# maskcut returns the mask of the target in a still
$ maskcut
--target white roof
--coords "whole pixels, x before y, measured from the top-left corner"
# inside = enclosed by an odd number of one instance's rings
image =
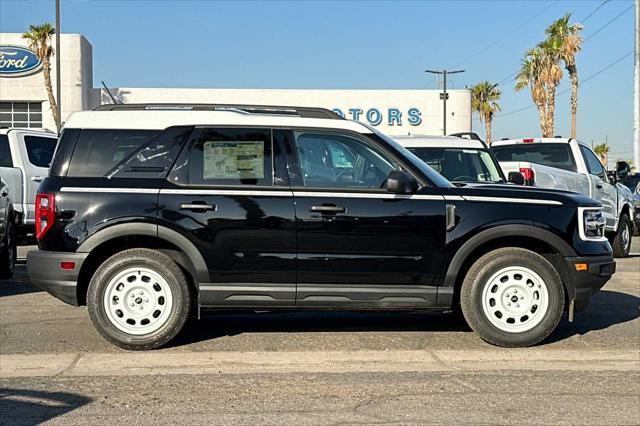
[[[451,136],[441,136],[419,135],[412,135],[410,136],[396,136],[392,138],[405,147],[410,148],[426,147],[433,148],[467,148],[480,149],[485,148],[484,144],[480,141],[473,139],[469,139]]]
[[[32,133],[41,135],[44,137],[48,137],[57,138],[56,134],[48,130],[41,128],[27,128],[13,127],[8,128],[4,128],[0,129],[0,134],[6,134],[10,131],[19,131],[25,133]]]
[[[568,143],[572,141],[572,138],[563,138],[557,137],[559,138],[527,138],[513,139],[493,141],[490,146],[495,146],[508,145],[528,143]]]
[[[65,123],[65,128],[104,129],[139,129],[158,130],[181,125],[224,126],[305,127],[349,130],[361,133],[372,133],[369,129],[362,124],[349,120],[310,118],[302,118],[298,116],[254,113],[246,113],[238,111],[202,111],[180,110],[123,110],[119,111],[85,111],[72,113]]]

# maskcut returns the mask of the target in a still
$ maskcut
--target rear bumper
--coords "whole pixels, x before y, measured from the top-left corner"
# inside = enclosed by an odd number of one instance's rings
[[[78,306],[77,289],[77,282],[80,269],[88,253],[48,252],[50,251],[32,251],[27,254],[27,269],[29,276],[29,280],[35,285],[59,299],[69,304]],[[60,268],[61,262],[75,262],[74,268],[69,270],[64,270]]]
[[[607,255],[603,256],[577,257],[567,257],[566,259],[569,264],[570,275],[574,285],[575,291],[574,307],[576,312],[582,312],[588,305],[591,297],[602,288],[615,272],[616,268],[616,264],[612,255]],[[577,270],[576,265],[585,264],[587,269],[581,270]]]

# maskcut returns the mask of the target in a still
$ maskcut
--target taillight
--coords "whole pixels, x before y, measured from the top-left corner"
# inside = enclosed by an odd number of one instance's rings
[[[52,226],[54,221],[55,203],[55,198],[53,194],[43,193],[39,193],[36,195],[35,214],[36,239],[40,240],[44,235]]]
[[[535,177],[534,170],[531,168],[520,168],[519,171],[520,173],[523,177],[525,181],[525,185],[531,186],[534,185]]]

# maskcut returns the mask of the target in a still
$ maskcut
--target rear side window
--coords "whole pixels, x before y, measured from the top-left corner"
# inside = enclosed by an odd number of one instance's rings
[[[571,151],[569,144],[543,143],[531,143],[527,144],[523,144],[499,146],[491,147],[499,162],[518,161],[529,162],[571,171],[577,171],[575,160]]]
[[[24,139],[29,162],[36,167],[42,167],[49,168],[57,143],[57,139],[32,136],[25,136]]]
[[[12,159],[9,145],[8,136],[6,135],[0,135],[0,167],[13,167]]]
[[[156,130],[110,130],[82,130],[78,138],[68,169],[67,176],[80,177],[103,177],[111,170],[160,132]]]

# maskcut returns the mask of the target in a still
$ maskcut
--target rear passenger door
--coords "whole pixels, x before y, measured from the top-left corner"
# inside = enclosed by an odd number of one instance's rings
[[[298,269],[297,306],[305,307],[383,308],[398,307],[414,308],[434,306],[436,300],[437,280],[442,270],[445,231],[444,212],[444,200],[435,188],[424,188],[414,195],[400,195],[387,192],[385,183],[390,171],[404,168],[392,155],[366,137],[348,132],[311,130],[300,129],[289,133],[287,139],[290,145],[289,168],[295,200],[297,225]]]
[[[35,219],[34,206],[37,189],[41,181],[47,176],[49,167],[57,144],[57,138],[25,133],[27,134],[19,135],[21,155],[24,162],[23,166],[24,168],[25,201],[27,208],[25,223],[34,223]]]
[[[267,128],[198,127],[177,161],[159,198],[159,225],[176,230],[188,238],[200,251],[208,268],[209,282],[199,283],[200,303],[204,306],[225,306],[254,307],[287,306],[295,304],[295,267],[296,247],[293,197],[288,185],[288,177],[280,155],[281,131]]]

